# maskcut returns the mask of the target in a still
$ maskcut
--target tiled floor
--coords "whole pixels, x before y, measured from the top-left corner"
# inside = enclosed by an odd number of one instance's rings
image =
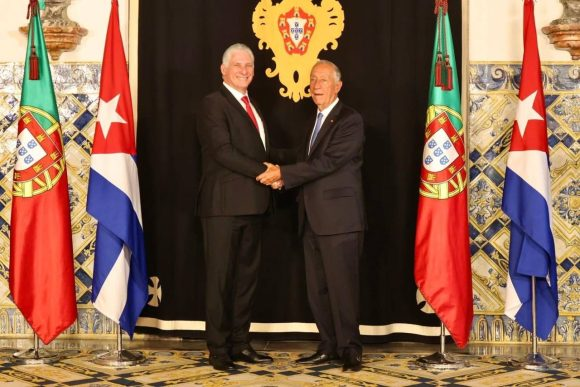
[[[448,344],[447,351],[467,363],[467,367],[453,371],[435,371],[422,369],[415,362],[417,358],[437,351],[440,346],[411,343],[397,343],[366,345],[363,361],[363,371],[356,373],[343,373],[339,363],[315,366],[296,365],[293,360],[316,349],[316,342],[290,341],[254,341],[253,345],[259,351],[265,351],[274,358],[274,363],[262,366],[241,364],[238,370],[229,373],[216,371],[207,364],[207,355],[204,342],[196,340],[140,339],[132,341],[124,340],[124,348],[144,354],[147,360],[143,363],[132,367],[106,367],[95,364],[94,357],[106,350],[118,348],[115,340],[108,338],[103,340],[57,340],[46,347],[61,355],[61,361],[48,365],[20,365],[15,363],[11,356],[15,349],[30,348],[32,340],[0,340],[0,386],[55,386],[59,385],[92,386],[136,385],[155,386],[174,385],[191,386],[443,386],[580,386],[580,350],[579,346],[543,345],[539,347],[542,354],[558,357],[561,361],[561,368],[541,372],[518,369],[509,365],[509,359],[525,356],[531,348],[523,345],[489,345],[473,344],[460,351]]]

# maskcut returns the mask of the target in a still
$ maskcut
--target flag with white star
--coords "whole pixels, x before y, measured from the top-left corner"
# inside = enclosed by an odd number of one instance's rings
[[[102,68],[99,105],[91,158],[91,165],[87,205],[87,210],[97,221],[97,234],[96,238],[92,290],[92,301],[97,310],[120,325],[120,327],[132,336],[138,318],[147,300],[147,277],[136,153],[134,123],[127,67],[119,25],[117,0],[113,0],[105,46]]]
[[[535,277],[535,301],[537,330],[535,335],[546,340],[558,317],[558,296],[555,251],[551,223],[549,159],[545,105],[534,15],[534,0],[524,0],[524,53],[517,111],[512,131],[511,143],[506,170],[502,208],[511,220],[510,230],[509,269],[506,290],[505,314],[516,321],[528,331],[533,332],[532,310],[534,306],[532,300],[532,278]]]

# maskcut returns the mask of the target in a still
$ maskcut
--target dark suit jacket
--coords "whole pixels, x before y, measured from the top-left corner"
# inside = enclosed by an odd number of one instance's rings
[[[298,195],[299,226],[301,231],[306,215],[314,233],[321,235],[331,235],[365,230],[365,219],[361,172],[364,137],[364,126],[362,118],[359,113],[339,101],[326,118],[308,156],[309,133],[301,150],[297,163],[280,167],[286,190],[301,185]]]
[[[245,110],[229,91],[222,85],[218,91],[208,95],[202,100],[198,116],[197,131],[202,153],[202,174],[199,192],[197,212],[199,216],[230,216],[262,214],[267,210],[270,203],[270,188],[257,182],[254,178],[266,169],[263,162],[269,160],[267,150],[269,146],[268,134],[264,123],[266,145],[265,149],[258,132]],[[250,100],[257,110],[255,100]],[[257,111],[263,121],[261,113]]]

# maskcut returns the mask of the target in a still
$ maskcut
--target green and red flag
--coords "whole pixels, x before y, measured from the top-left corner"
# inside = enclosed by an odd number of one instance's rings
[[[461,114],[460,93],[451,31],[447,9],[447,0],[436,0],[437,25],[431,70],[430,87],[421,171],[420,191],[415,246],[415,281],[420,292],[450,333],[457,345],[462,348],[467,344],[473,316],[472,283],[468,231],[466,158],[464,140],[464,129]]]
[[[16,148],[16,162],[14,167],[11,223],[9,285],[13,300],[34,331],[45,344],[50,342],[75,321],[77,314],[74,278],[70,214],[67,177],[60,123],[39,10],[44,8],[44,0],[30,0],[28,10],[29,24],[27,49],[22,89]]]

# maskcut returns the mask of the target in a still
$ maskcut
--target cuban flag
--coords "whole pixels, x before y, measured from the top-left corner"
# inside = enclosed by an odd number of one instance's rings
[[[119,25],[117,0],[113,0],[105,46],[101,78],[100,98],[92,152],[88,194],[87,210],[98,222],[97,227],[92,290],[92,302],[97,310],[112,320],[120,324],[121,328],[132,336],[135,328],[136,322],[147,300],[147,277],[136,154],[134,123],[127,67]]]
[[[532,333],[532,277],[536,277],[536,308],[537,336],[543,339],[547,339],[558,318],[558,293],[554,242],[551,226],[549,158],[545,106],[534,16],[534,0],[524,0],[524,54],[517,112],[512,132],[511,145],[507,163],[502,209],[511,218],[511,231],[509,255],[509,273],[507,282],[505,314],[516,321]]]

